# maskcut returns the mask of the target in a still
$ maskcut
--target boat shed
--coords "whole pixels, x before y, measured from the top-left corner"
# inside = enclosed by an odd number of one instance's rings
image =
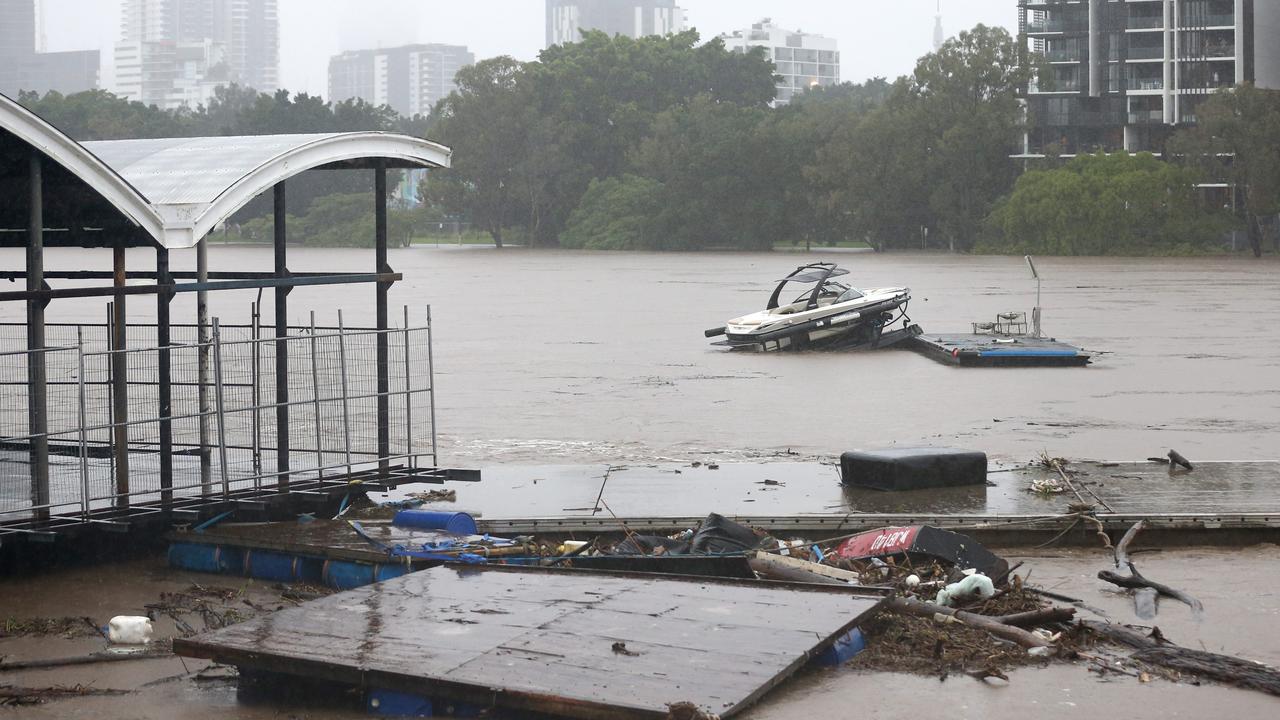
[[[229,289],[273,289],[275,354],[263,370],[275,367],[274,402],[262,401],[273,415],[278,437],[260,445],[275,450],[272,491],[290,490],[290,390],[287,306],[290,289],[303,285],[372,284],[376,310],[377,422],[378,470],[383,477],[391,472],[388,348],[388,290],[400,277],[387,262],[387,169],[449,167],[450,149],[420,138],[382,132],[151,139],[77,142],[10,98],[0,97],[0,247],[25,247],[25,268],[0,267],[0,280],[25,281],[25,286],[0,285],[0,302],[25,302],[25,348],[0,348],[0,355],[25,356],[26,382],[4,384],[27,387],[25,403],[10,391],[0,413],[16,416],[14,401],[25,406],[26,432],[14,432],[12,423],[0,427],[6,450],[29,453],[30,497],[24,507],[2,504],[13,488],[0,488],[0,525],[33,534],[66,518],[49,488],[49,398],[45,306],[64,297],[101,297],[111,302],[109,330],[113,364],[111,424],[115,486],[106,503],[119,515],[130,504],[128,430],[138,419],[130,417],[127,296],[152,296],[155,306],[154,398],[158,456],[159,491],[164,507],[174,507],[172,411],[170,300],[178,293],[197,293],[200,354],[201,424],[209,419],[203,391],[215,382],[208,374],[207,292]],[[366,272],[290,273],[285,239],[288,180],[303,172],[318,169],[364,169],[374,173],[374,250]],[[209,273],[205,237],[249,201],[270,190],[274,199],[274,262],[268,267]],[[112,268],[53,271],[45,269],[45,247],[113,248]],[[154,248],[155,270],[126,267],[126,248]],[[77,523],[93,521],[102,514],[88,496],[74,502]],[[195,272],[170,271],[171,252],[195,252]],[[213,453],[202,428],[200,455]],[[315,452],[323,458],[318,430]],[[84,429],[79,443],[84,456]]]

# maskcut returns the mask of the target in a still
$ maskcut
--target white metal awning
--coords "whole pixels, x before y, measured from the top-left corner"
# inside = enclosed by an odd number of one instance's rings
[[[442,145],[406,135],[378,132],[121,140],[78,143],[12,100],[0,94],[0,127],[36,148],[84,182],[123,215],[166,248],[189,248],[247,202],[282,181],[314,168],[432,168],[449,166],[451,151]]]

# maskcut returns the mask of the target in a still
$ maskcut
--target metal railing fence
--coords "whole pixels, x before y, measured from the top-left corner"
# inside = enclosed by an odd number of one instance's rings
[[[403,327],[384,330],[344,327],[339,313],[338,325],[290,327],[284,342],[288,364],[288,427],[277,428],[275,367],[277,340],[273,326],[247,325],[224,325],[214,319],[203,342],[195,325],[172,325],[169,346],[156,345],[156,325],[129,325],[129,346],[113,349],[109,324],[48,324],[44,350],[27,350],[24,324],[0,324],[0,523],[46,515],[89,519],[95,511],[179,498],[206,497],[214,500],[245,489],[273,492],[283,475],[295,481],[335,479],[387,462],[413,467],[437,465],[430,316],[428,307],[424,324],[411,326],[406,308]],[[46,372],[47,433],[31,434],[29,418],[32,395],[26,368],[36,352],[44,356]],[[379,452],[377,343],[383,335],[388,345],[388,448]],[[169,412],[161,412],[161,353],[169,356]],[[112,367],[123,367],[127,414],[112,410],[118,388]],[[43,453],[36,451],[39,439],[47,441],[47,485],[35,471]],[[286,440],[288,467],[278,466],[279,440]],[[120,428],[128,439],[125,448],[116,443]],[[200,351],[209,354],[202,379]]]

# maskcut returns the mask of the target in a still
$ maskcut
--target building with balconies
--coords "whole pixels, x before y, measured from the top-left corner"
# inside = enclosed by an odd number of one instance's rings
[[[1027,121],[1022,157],[1120,151],[1161,153],[1168,138],[1178,126],[1195,123],[1196,107],[1219,88],[1251,81],[1261,87],[1280,88],[1280,3],[1273,0],[1019,0],[1020,35],[1032,57],[1043,63],[1043,70],[1026,92]]]
[[[763,48],[765,57],[774,64],[777,82],[774,106],[785,105],[795,96],[813,87],[837,85],[840,81],[840,56],[837,40],[812,33],[785,29],[777,25],[769,18],[765,18],[746,29],[723,34],[719,37],[731,52],[746,53],[757,47]]]

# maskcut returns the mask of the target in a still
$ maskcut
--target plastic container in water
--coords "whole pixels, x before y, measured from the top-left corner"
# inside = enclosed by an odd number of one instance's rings
[[[170,545],[168,553],[168,561],[171,567],[201,572],[228,574],[242,574],[244,567],[244,553],[240,549],[208,544],[175,542]]]
[[[423,510],[401,510],[393,517],[393,524],[397,526],[431,530],[439,530],[460,535],[472,535],[477,534],[477,526],[473,517],[463,512],[443,512]]]
[[[837,667],[847,662],[866,648],[865,638],[859,628],[853,628],[847,633],[838,637],[833,644],[814,657],[812,662],[816,665],[826,667]]]
[[[361,562],[337,560],[326,560],[323,565],[323,581],[327,586],[342,590],[351,589],[401,576],[409,571],[402,563],[388,564],[374,564]]]
[[[254,549],[246,552],[244,562],[244,573],[250,577],[281,582],[320,582],[322,575],[323,559]]]
[[[108,637],[111,643],[131,645],[140,645],[149,643],[153,632],[153,628],[150,619],[144,616],[115,616],[108,622]]]

